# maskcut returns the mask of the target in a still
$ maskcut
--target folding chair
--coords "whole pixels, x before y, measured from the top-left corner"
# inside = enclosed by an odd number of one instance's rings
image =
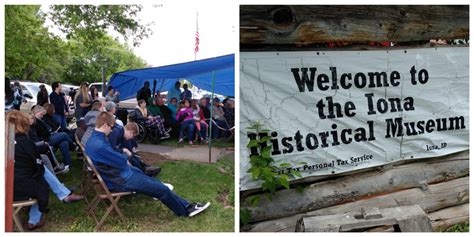
[[[124,196],[131,195],[133,192],[110,192],[108,188],[102,178],[100,174],[97,170],[92,161],[85,153],[84,155],[85,159],[89,167],[97,179],[98,183],[94,184],[94,189],[96,193],[95,197],[93,199],[87,208],[89,213],[97,224],[95,230],[97,231],[101,228],[109,214],[114,210],[118,214],[121,221],[125,223],[125,218],[123,214],[118,205],[120,198]],[[110,203],[110,205],[103,216],[100,221],[97,218],[95,211],[100,203],[107,203],[107,199]]]
[[[87,198],[87,193],[91,190],[94,184],[98,184],[98,181],[92,171],[87,164],[87,163],[84,159],[83,161],[83,165],[81,185],[81,195],[83,195],[86,203],[86,208],[90,205],[90,201],[88,197]],[[82,149],[83,154],[85,154],[85,150],[83,145],[77,135],[78,134],[75,134],[75,139],[78,144],[79,144],[81,151]]]
[[[31,200],[19,201],[15,201],[13,204],[13,220],[16,227],[22,232],[24,232],[24,230],[21,222],[18,216],[18,214],[23,207],[28,207],[33,205],[37,203],[37,200],[35,199],[29,199]]]

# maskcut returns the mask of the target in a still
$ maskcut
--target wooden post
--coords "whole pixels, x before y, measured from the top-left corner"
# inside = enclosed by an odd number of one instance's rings
[[[13,230],[12,213],[13,215],[13,195],[14,173],[14,153],[15,131],[15,126],[7,121],[6,123],[5,146],[5,158],[6,156],[5,163],[5,232],[12,232]]]

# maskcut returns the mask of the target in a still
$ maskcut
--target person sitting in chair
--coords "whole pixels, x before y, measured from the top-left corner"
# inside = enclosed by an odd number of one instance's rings
[[[153,167],[143,162],[133,149],[133,147],[129,147],[128,144],[133,144],[134,142],[129,140],[133,140],[137,134],[138,136],[138,125],[133,122],[126,123],[128,124],[124,126],[117,123],[120,120],[115,119],[116,122],[111,132],[108,137],[108,140],[115,151],[126,154],[131,165],[137,168],[147,175],[152,177],[159,174],[162,168],[158,167]],[[106,106],[107,112],[113,115],[113,110],[111,106]],[[110,103],[114,102],[107,102]],[[125,142],[129,141],[131,142]]]
[[[211,205],[208,201],[206,204],[190,203],[183,199],[173,192],[159,180],[146,175],[131,166],[127,160],[127,156],[114,150],[107,140],[107,136],[110,134],[115,123],[114,117],[106,112],[101,112],[97,117],[95,129],[85,146],[85,153],[89,156],[99,172],[103,177],[105,183],[112,192],[135,192],[144,194],[158,199],[169,208],[178,216],[184,216],[191,217],[203,211]]]
[[[165,123],[164,119],[158,115],[154,116],[146,106],[147,106],[146,102],[143,100],[139,100],[137,106],[134,111],[135,117],[134,119],[137,121],[141,121],[145,123],[145,126],[151,129],[155,129],[158,133],[160,137],[160,139],[166,139],[170,137],[169,133],[171,129],[166,129],[164,125]]]

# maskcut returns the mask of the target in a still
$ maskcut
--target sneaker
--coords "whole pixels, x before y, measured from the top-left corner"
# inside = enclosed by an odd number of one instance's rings
[[[60,167],[62,170],[65,166],[64,163],[59,163],[59,165],[58,163],[56,167]]]
[[[189,145],[193,145],[194,144],[193,141],[189,141]]]
[[[161,171],[161,168],[159,167],[146,167],[145,170],[145,174],[151,177],[158,175]]]
[[[85,198],[81,195],[77,195],[73,193],[72,193],[61,201],[63,201],[63,203],[70,203],[79,201]]]
[[[206,209],[210,206],[210,202],[205,203],[207,204],[194,203],[190,204],[187,208],[188,213],[188,217],[192,217],[200,213]]]
[[[166,129],[166,133],[167,133],[171,132],[172,128],[170,127]]]
[[[160,137],[161,140],[163,140],[171,137],[170,136],[169,134],[165,134],[165,135]]]
[[[54,167],[54,170],[55,174],[59,174],[68,173],[69,171],[69,165],[64,166],[62,167],[58,165],[58,167],[57,165],[55,169]]]
[[[54,168],[54,173],[57,174],[61,174],[67,171],[63,168],[65,167],[61,167],[57,166]]]
[[[180,138],[178,142],[178,144],[184,143],[183,142],[183,138]]]

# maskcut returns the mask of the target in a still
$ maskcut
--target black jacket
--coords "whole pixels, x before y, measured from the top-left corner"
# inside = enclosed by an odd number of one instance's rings
[[[16,134],[15,139],[15,150],[14,181],[14,201],[27,200],[31,198],[37,198],[39,205],[39,209],[42,213],[46,213],[48,210],[49,194],[49,186],[44,178],[44,167],[40,156],[36,149],[34,142],[25,134]]]
[[[60,129],[60,125],[51,115],[47,114],[45,114],[42,119],[50,128],[51,126],[52,131],[58,131],[56,130]]]
[[[143,87],[138,91],[136,96],[137,102],[140,100],[145,100],[147,107],[150,103],[149,102],[149,98],[151,98],[151,90],[148,88]]]
[[[51,135],[52,129],[50,126],[40,119],[36,119],[36,120],[33,126],[35,126],[36,132],[38,137],[45,141],[49,141],[49,139]]]
[[[40,90],[37,95],[37,104],[41,106],[42,106],[46,103],[49,103],[49,96],[47,92],[44,92]]]

